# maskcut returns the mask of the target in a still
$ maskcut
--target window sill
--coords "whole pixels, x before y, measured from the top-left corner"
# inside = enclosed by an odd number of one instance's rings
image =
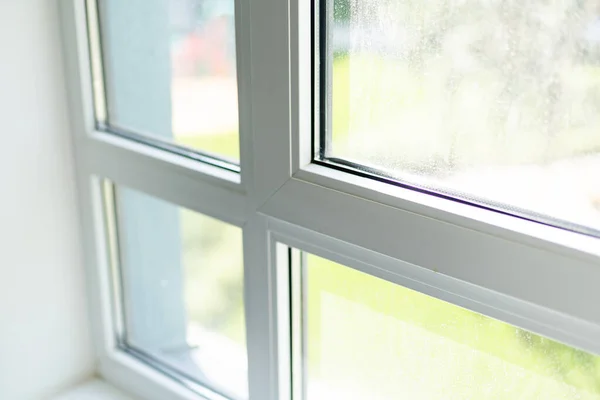
[[[48,400],[137,400],[132,397],[125,394],[111,385],[103,381],[95,379],[70,389],[63,393]]]

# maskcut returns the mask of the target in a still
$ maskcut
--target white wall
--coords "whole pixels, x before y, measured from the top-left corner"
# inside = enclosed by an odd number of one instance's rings
[[[83,272],[81,261],[74,174],[68,127],[65,87],[59,33],[58,8],[56,0],[0,0],[0,180],[2,187],[0,194],[0,400],[35,400],[45,398],[93,375],[93,361],[90,334],[88,330]]]

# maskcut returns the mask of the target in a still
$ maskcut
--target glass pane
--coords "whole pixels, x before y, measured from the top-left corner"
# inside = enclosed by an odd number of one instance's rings
[[[104,68],[109,125],[136,133],[152,136],[237,161],[239,156],[238,117],[235,44],[234,0],[99,0]]]
[[[238,398],[247,398],[247,371],[243,292],[242,232],[239,228],[130,189],[118,188],[116,201],[121,268],[121,282],[126,345],[147,355],[218,392]]]
[[[380,399],[455,400],[470,399],[600,399],[600,358],[490,318],[307,253],[304,269],[304,325],[306,393],[308,400],[323,399]]]
[[[534,212],[600,230],[600,123],[600,8],[595,0],[541,1],[434,0],[425,2],[389,0],[334,0],[329,23],[330,37],[328,62],[331,66],[328,90],[332,99],[330,121],[331,146],[326,149],[326,156],[340,158],[377,169],[383,173],[414,185],[527,214]]]

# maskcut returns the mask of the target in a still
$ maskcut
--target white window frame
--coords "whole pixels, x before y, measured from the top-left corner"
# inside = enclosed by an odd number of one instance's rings
[[[244,292],[249,370],[249,399],[290,399],[290,341],[286,268],[280,264],[282,258],[279,244],[293,246],[362,271],[588,351],[600,354],[600,242],[594,238],[451,201],[312,164],[311,87],[311,0],[235,0],[235,10],[240,132],[240,175],[100,131],[95,129],[93,99],[84,0],[60,0],[71,120],[84,239],[88,291],[99,372],[106,380],[146,400],[195,399],[203,397],[118,349],[114,333],[116,329],[110,279],[109,245],[106,240],[100,184],[104,178],[243,228],[244,242]],[[217,398],[207,392],[205,398]]]

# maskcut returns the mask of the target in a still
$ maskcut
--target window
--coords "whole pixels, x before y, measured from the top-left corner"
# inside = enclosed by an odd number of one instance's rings
[[[98,121],[110,130],[139,139],[158,138],[166,145],[174,143],[236,163],[239,159],[237,96],[235,50],[234,0],[169,0],[146,2],[126,2],[103,0],[98,5],[99,24],[94,63],[103,65],[103,71],[97,74],[96,92],[104,92],[105,99],[98,99],[105,109]],[[90,2],[90,8],[96,10],[96,6]]]
[[[594,177],[600,170],[600,137],[598,133],[600,83],[594,76],[600,62],[599,14],[594,1],[584,1],[515,3],[470,1],[455,3],[442,0],[427,4],[393,0],[375,1],[334,0],[322,3],[321,36],[326,45],[321,54],[321,77],[326,84],[321,94],[321,106],[326,108],[319,157],[356,171],[390,179],[441,195],[459,198],[468,202],[599,236],[600,224],[600,188]]]
[[[332,398],[521,398],[549,397],[600,399],[600,290],[600,246],[595,173],[596,82],[595,5],[582,2],[516,4],[436,1],[426,6],[406,1],[284,0],[162,0],[122,2],[111,0],[66,0],[61,2],[66,71],[89,294],[99,375],[142,399],[285,400]]]
[[[497,399],[532,398],[597,398],[600,394],[600,357],[591,355],[507,324],[461,308],[311,254],[306,254],[300,278],[304,284],[296,309],[302,315],[305,361],[306,399],[342,398],[347,399],[389,399],[393,398],[436,399],[493,398]]]
[[[117,303],[122,319],[121,345],[151,362],[176,370],[185,376],[236,398],[247,398],[247,376],[243,295],[243,270],[241,229],[133,190],[121,188],[111,197],[111,188],[107,182],[107,216],[115,218],[113,235],[118,237],[118,244],[113,241],[120,265],[114,265],[115,294],[121,296]]]

